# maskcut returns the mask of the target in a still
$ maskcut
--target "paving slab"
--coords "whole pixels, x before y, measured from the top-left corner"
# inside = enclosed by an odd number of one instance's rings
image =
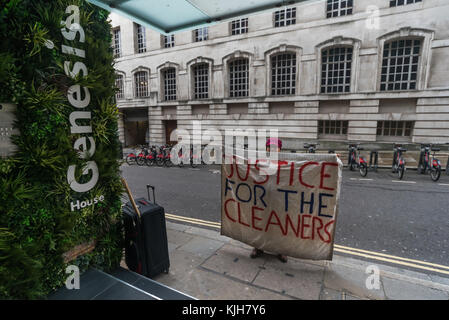
[[[362,270],[366,270],[367,266],[373,265],[378,266],[381,275],[390,276],[390,275],[401,276],[415,279],[419,279],[425,281],[431,281],[431,277],[425,273],[404,269],[387,265],[382,264],[378,264],[373,261],[366,261],[338,255],[335,255],[332,263],[357,269]]]
[[[281,293],[295,297],[299,299],[310,300],[319,300],[324,272],[324,267],[316,266],[309,264],[305,264],[298,261],[293,261],[290,259],[287,263],[283,263],[276,259],[277,258],[272,256],[264,258],[267,260],[263,270],[260,271],[253,283],[258,286],[271,289]]]
[[[220,235],[220,234],[218,230],[211,230],[202,228],[194,227],[190,227],[185,230],[185,233],[192,234],[196,236],[200,236],[211,239],[216,240],[223,242],[227,242],[231,241],[231,238],[224,236]]]
[[[363,271],[355,268],[348,268],[350,267],[334,264],[329,264],[329,266],[325,268],[324,283],[323,281],[324,287],[343,291],[358,297],[370,299],[382,300],[386,299],[381,280],[379,284],[379,289],[368,289],[366,285],[366,281],[369,275]]]
[[[344,300],[352,300],[356,301],[361,300],[369,300],[365,298],[366,299],[358,297],[348,294],[345,294],[344,292],[343,296]]]
[[[167,230],[175,230],[183,232],[184,231],[190,227],[187,225],[182,224],[178,223],[171,222],[166,220],[166,226]]]
[[[168,243],[168,248],[169,254],[173,252],[179,245],[177,244],[173,244],[175,243],[168,242],[167,245]]]
[[[263,265],[265,261],[258,259],[251,259],[250,256],[251,251],[240,247],[225,244],[224,246],[208,259],[201,266],[206,269],[222,274],[247,282],[252,282]]]
[[[320,294],[320,300],[342,300],[343,298],[343,294],[341,291],[332,289],[324,288],[323,288]]]
[[[214,240],[206,238],[200,237],[194,237],[183,245],[177,248],[177,249],[195,254],[204,258],[207,258],[217,251],[221,247],[224,245],[224,242]]]
[[[183,274],[189,270],[196,268],[203,263],[204,259],[203,257],[192,253],[180,250],[175,250],[169,254],[170,262],[170,267],[169,274],[176,275]]]
[[[217,231],[187,226],[179,227],[179,224],[167,224],[171,265],[169,274],[160,274],[155,280],[200,299],[226,299],[237,300],[264,299],[302,299],[343,300],[378,299],[449,299],[449,278],[440,277],[404,269],[400,267],[389,266],[341,255],[334,255],[333,261],[314,261],[298,259],[289,257],[287,264],[281,263],[274,254],[266,253],[261,258],[253,259],[249,257],[252,247],[240,242],[220,235]],[[380,288],[372,291],[366,287],[366,281],[370,275],[365,272],[368,265],[377,265],[380,271]]]
[[[185,232],[180,231],[171,229],[168,229],[167,232],[167,239],[169,243],[175,244],[179,246],[183,245],[189,241],[194,237],[194,235],[185,233]]]
[[[230,278],[210,271],[199,269],[195,269],[184,277],[182,285],[177,282],[178,288],[171,286],[195,297],[202,300],[289,300],[290,298],[272,291],[255,287]]]
[[[449,300],[448,292],[443,291],[434,289],[427,287],[404,281],[393,279],[387,277],[383,277],[382,280],[387,298],[395,300]]]

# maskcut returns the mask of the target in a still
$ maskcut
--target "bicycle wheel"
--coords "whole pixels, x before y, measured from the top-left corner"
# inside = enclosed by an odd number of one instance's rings
[[[145,159],[145,162],[147,166],[153,166],[154,164],[154,159]]]
[[[137,157],[136,161],[139,166],[140,166],[144,165],[145,161],[145,157],[141,156],[139,157]]]
[[[157,158],[156,163],[157,166],[162,167],[164,164],[164,159],[162,158]]]
[[[405,171],[405,166],[403,165],[399,165],[397,171],[398,177],[401,181],[403,179]]]
[[[164,162],[164,163],[166,167],[172,167],[173,165],[173,164],[171,160],[172,159],[166,159]]]
[[[359,168],[360,175],[363,177],[366,177],[368,172],[368,169],[366,164],[361,164]]]
[[[128,165],[132,165],[136,163],[136,159],[135,157],[131,157],[129,154],[126,158],[126,162]]]
[[[436,182],[440,179],[441,173],[441,168],[432,168],[430,173],[431,179],[435,182]]]

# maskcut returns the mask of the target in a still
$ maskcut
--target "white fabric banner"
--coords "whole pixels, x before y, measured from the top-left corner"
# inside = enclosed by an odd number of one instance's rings
[[[278,161],[266,160],[249,161],[245,158],[237,158],[233,164],[222,164],[222,191],[221,234],[243,242],[254,247],[274,253],[303,259],[320,260],[332,260],[336,221],[338,214],[338,204],[340,193],[343,163],[335,154],[294,154],[280,153]]]

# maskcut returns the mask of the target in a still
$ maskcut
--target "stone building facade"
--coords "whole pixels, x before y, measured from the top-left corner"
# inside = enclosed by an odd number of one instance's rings
[[[170,133],[174,128],[192,130],[194,121],[200,121],[202,130],[246,129],[251,128],[278,129],[287,149],[302,149],[303,142],[320,141],[320,145],[343,147],[349,142],[358,142],[373,145],[389,145],[393,142],[412,143],[449,143],[449,2],[445,0],[318,0],[301,3],[208,26],[206,30],[185,31],[167,37],[119,16],[111,14],[113,28],[119,91],[117,102],[122,115],[120,121],[120,138],[126,146],[139,143],[162,144],[168,142]]]

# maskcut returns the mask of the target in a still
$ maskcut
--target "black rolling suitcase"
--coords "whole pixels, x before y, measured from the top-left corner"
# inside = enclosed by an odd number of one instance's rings
[[[123,214],[125,234],[125,262],[130,270],[148,277],[153,277],[163,272],[168,273],[170,265],[169,259],[167,237],[164,208],[156,204],[154,194],[154,187],[147,184],[148,200],[144,198],[137,198],[135,202],[140,212],[140,219],[130,200],[123,208]],[[153,191],[153,202],[150,202],[150,187]]]

